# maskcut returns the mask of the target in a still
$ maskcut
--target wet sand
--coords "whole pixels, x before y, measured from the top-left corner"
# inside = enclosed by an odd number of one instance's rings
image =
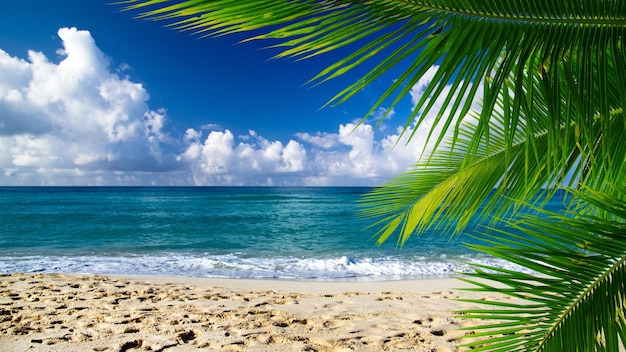
[[[474,321],[454,317],[453,310],[477,307],[453,300],[457,298],[503,299],[499,297],[479,297],[476,293],[462,292],[456,289],[467,285],[453,279],[373,282],[328,282],[162,277],[150,277],[43,274],[15,274],[0,276],[0,346],[2,351],[312,351],[456,351],[461,337],[468,333],[457,329],[476,325]]]

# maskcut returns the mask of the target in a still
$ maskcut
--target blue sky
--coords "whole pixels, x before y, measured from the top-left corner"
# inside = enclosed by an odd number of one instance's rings
[[[404,125],[411,111],[412,101],[419,96],[424,82],[415,86],[410,95],[394,109],[389,120],[376,130],[367,123],[354,130],[355,125],[395,77],[393,71],[344,104],[319,109],[335,94],[358,78],[359,71],[317,86],[304,84],[314,75],[352,48],[304,61],[269,59],[277,52],[263,48],[264,42],[236,44],[245,36],[231,36],[203,39],[163,27],[163,23],[133,19],[134,13],[120,12],[120,7],[98,0],[73,0],[4,2],[0,6],[0,163],[0,185],[312,185],[375,185],[406,169],[416,161],[424,146],[424,133],[419,132],[408,146],[403,140],[395,149],[399,127]]]

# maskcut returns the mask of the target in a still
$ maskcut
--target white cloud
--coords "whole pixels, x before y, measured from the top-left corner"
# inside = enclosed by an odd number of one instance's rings
[[[329,149],[341,145],[337,134],[330,133],[324,132],[318,132],[313,135],[305,132],[300,132],[295,134],[296,137],[304,141],[325,149]]]
[[[219,130],[223,128],[219,125],[217,124],[213,124],[209,123],[211,124],[205,124],[201,126],[200,125],[200,129],[205,130]]]
[[[70,28],[62,28],[57,32],[63,43],[63,48],[57,52],[64,57],[59,63],[50,62],[41,52],[29,51],[28,61],[13,57],[0,49],[0,145],[9,153],[0,159],[0,168],[6,171],[0,181],[5,184],[46,184],[81,183],[94,184],[96,180],[116,182],[121,179],[117,172],[139,173],[176,169],[175,156],[164,154],[162,145],[170,139],[164,131],[166,115],[164,110],[149,110],[147,103],[149,95],[141,85],[110,71],[107,57],[99,50],[89,32]]]
[[[435,116],[425,116],[425,123],[414,131],[411,126],[402,134],[402,127],[375,130],[373,126],[387,111],[383,108],[377,110],[368,121],[343,123],[333,132],[298,132],[289,141],[269,140],[252,130],[238,136],[216,124],[209,124],[187,129],[182,136],[174,137],[166,133],[168,117],[164,109],[152,110],[147,103],[149,95],[142,85],[120,75],[123,70],[111,68],[109,60],[96,45],[89,32],[63,27],[58,33],[63,43],[62,58],[59,63],[50,62],[41,52],[29,51],[28,60],[15,58],[0,49],[0,151],[0,185],[32,184],[123,185],[147,184],[186,185],[375,185],[403,171],[416,162],[426,146],[426,137]],[[413,102],[420,97],[426,84],[435,71],[434,67],[411,91]],[[389,111],[388,118],[397,115],[397,111]]]
[[[368,124],[358,124],[354,122],[340,125],[337,133],[332,136],[338,140],[343,148],[323,149],[311,149],[312,157],[308,167],[309,173],[304,182],[309,185],[372,185],[382,182],[399,173],[407,170],[409,166],[415,163],[422,149],[421,141],[416,139],[408,142],[405,137],[412,132],[410,127],[406,136],[400,137],[402,128],[398,127],[395,134],[385,135],[382,139],[376,140],[373,126]]]
[[[198,185],[214,185],[219,184],[238,185],[261,184],[274,184],[273,178],[281,179],[287,176],[293,175],[305,170],[307,152],[301,144],[291,139],[286,145],[279,141],[270,141],[260,136],[256,132],[251,130],[246,136],[240,136],[238,143],[230,130],[220,131],[211,131],[205,139],[201,141],[201,134],[191,128],[186,133],[187,148],[182,154],[182,159],[188,163],[194,183]],[[290,180],[285,184],[297,184],[296,179]]]
[[[230,130],[212,131],[204,138],[201,133],[193,129],[187,130],[185,135],[186,149],[181,155],[181,159],[189,165],[193,183],[197,185],[301,185],[318,186],[341,185],[372,185],[382,182],[403,171],[416,162],[422,150],[422,140],[416,139],[408,142],[407,137],[413,132],[410,127],[401,138],[402,128],[398,127],[395,132],[376,140],[373,125],[352,122],[338,126],[337,133],[296,133],[301,142],[289,140],[286,145],[279,141],[269,141],[251,130],[247,135],[235,137]],[[321,138],[333,142],[326,144],[320,142]]]

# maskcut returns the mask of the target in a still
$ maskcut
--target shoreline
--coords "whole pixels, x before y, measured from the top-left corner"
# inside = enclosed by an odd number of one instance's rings
[[[506,298],[482,296],[474,292],[461,292],[457,289],[468,285],[456,279],[435,279],[355,282],[203,278],[167,276],[51,274],[22,274],[0,275],[0,343],[6,351],[177,351],[196,351],[200,349],[210,351],[394,351],[399,350],[422,351],[456,351],[462,337],[468,333],[458,328],[475,326],[477,322],[455,317],[452,311],[479,306],[455,301],[459,297],[498,300]]]

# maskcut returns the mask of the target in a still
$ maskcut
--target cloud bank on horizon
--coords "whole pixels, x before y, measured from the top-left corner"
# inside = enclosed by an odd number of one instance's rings
[[[182,136],[173,135],[166,125],[171,118],[165,109],[153,109],[148,104],[149,94],[141,84],[134,82],[125,74],[124,67],[111,67],[110,59],[100,50],[89,32],[72,28],[62,28],[58,32],[64,47],[57,52],[61,58],[58,63],[52,62],[41,52],[29,51],[27,60],[14,57],[0,48],[0,151],[0,185],[192,185],[349,186],[375,185],[407,169],[416,162],[423,150],[431,118],[417,130],[412,140],[406,142],[411,130],[400,138],[401,126],[382,136],[368,123],[358,124],[354,121],[342,122],[336,132],[297,132],[287,141],[269,140],[251,130],[241,136],[208,123],[203,126],[190,126]],[[428,78],[413,86],[411,94],[414,101],[420,97]]]

